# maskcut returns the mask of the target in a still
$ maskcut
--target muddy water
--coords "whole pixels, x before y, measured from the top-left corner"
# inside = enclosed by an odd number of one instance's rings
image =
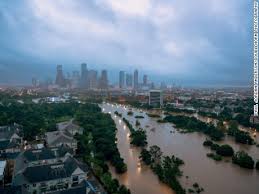
[[[129,131],[119,117],[115,117],[113,113],[116,110],[129,120],[134,124],[136,120],[134,117],[136,115],[143,115],[145,119],[139,119],[142,128],[144,128],[147,132],[148,145],[158,145],[166,156],[174,154],[184,160],[185,164],[182,169],[185,175],[181,178],[182,185],[186,188],[191,188],[192,183],[197,182],[205,189],[204,193],[213,194],[259,194],[259,172],[255,170],[251,170],[243,169],[231,163],[231,158],[227,158],[220,162],[215,161],[206,157],[206,154],[211,151],[201,145],[206,138],[205,135],[198,133],[180,134],[168,123],[161,124],[156,122],[157,118],[149,118],[145,113],[137,109],[133,109],[134,116],[127,116],[129,109],[122,106],[118,106],[109,104],[103,104],[102,107],[104,112],[111,112],[114,120],[115,120],[118,130],[117,136],[118,140],[118,147],[121,154],[128,166],[128,171],[123,175],[116,175],[113,170],[113,175],[122,183],[128,186],[134,194],[170,194],[174,192],[165,185],[160,183],[156,177],[149,168],[139,165],[138,162],[139,150],[130,146],[128,137]],[[259,148],[252,146],[236,144],[232,138],[227,138],[219,144],[228,143],[237,151],[240,150],[244,150],[250,154],[255,160],[259,159]]]

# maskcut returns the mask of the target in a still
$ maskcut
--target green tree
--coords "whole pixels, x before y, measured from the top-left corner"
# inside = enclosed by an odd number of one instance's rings
[[[228,135],[233,136],[235,136],[236,132],[237,134],[238,129],[238,125],[237,121],[231,120],[229,123],[228,131]]]
[[[151,161],[155,163],[155,164],[159,164],[161,160],[162,155],[162,151],[161,151],[160,147],[156,146],[158,145],[154,145],[150,147],[150,151],[149,152],[151,156]]]
[[[212,146],[213,142],[207,139],[203,142],[204,147],[205,146],[209,146],[208,147]]]
[[[232,158],[232,162],[235,164],[239,165],[239,166],[244,168],[253,169],[254,167],[254,161],[251,156],[249,156],[246,152],[242,151],[237,151],[239,152],[236,152]]]
[[[226,145],[222,145],[217,149],[216,153],[219,155],[224,156],[233,156],[234,152],[233,148],[229,145],[225,144]]]
[[[144,149],[143,148],[140,155],[140,159],[147,165],[150,165],[152,163],[151,156],[150,152],[148,150]]]

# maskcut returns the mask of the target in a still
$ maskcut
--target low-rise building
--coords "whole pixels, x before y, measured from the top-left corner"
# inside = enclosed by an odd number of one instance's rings
[[[75,151],[77,148],[77,142],[74,138],[72,134],[67,131],[63,131],[59,130],[58,131],[48,132],[44,135],[46,135],[46,142],[48,147],[58,147],[62,145],[66,145],[73,149]]]
[[[78,134],[83,134],[83,128],[78,125],[77,126],[74,122],[74,119],[71,119],[71,120],[63,122],[58,123],[57,125],[57,129],[61,131],[66,131],[73,135]]]
[[[59,161],[64,161],[66,157],[71,156],[72,156],[73,152],[72,148],[69,147],[65,145],[63,145],[59,147],[49,148],[36,149],[26,150],[20,153],[15,160],[15,162],[14,175],[21,171],[27,167],[32,166],[46,164],[51,164],[55,163]]]
[[[87,179],[88,170],[87,166],[81,163],[72,157],[73,156],[69,156],[63,161],[61,160],[57,162],[38,165],[29,166],[24,169],[20,171],[13,177],[12,186],[21,186],[29,193],[36,193],[34,194],[41,193],[51,191],[56,191],[73,188],[77,186]]]
[[[16,124],[12,124],[14,125],[2,126],[0,128],[0,158],[3,154],[10,153],[16,153],[20,151],[21,150],[21,146],[23,142],[23,133],[21,128],[22,127]]]

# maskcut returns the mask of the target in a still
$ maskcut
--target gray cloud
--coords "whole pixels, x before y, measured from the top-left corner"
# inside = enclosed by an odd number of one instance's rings
[[[222,84],[250,84],[252,65],[252,1],[234,0],[197,0],[193,2],[182,0],[173,1],[169,0],[158,1],[152,0],[97,0],[85,1],[81,0],[73,1],[29,0],[0,1],[0,64],[4,64],[8,69],[4,71],[0,67],[0,73],[8,72],[8,77],[0,76],[0,82],[6,82],[16,76],[15,68],[21,67],[20,80],[31,78],[30,74],[41,76],[48,76],[55,71],[55,64],[65,64],[68,70],[77,68],[77,64],[86,61],[91,67],[100,69],[104,67],[115,71],[121,69],[130,70],[136,68],[149,73],[161,80],[181,80],[178,82],[190,81],[199,83]],[[42,74],[43,71],[52,70]]]

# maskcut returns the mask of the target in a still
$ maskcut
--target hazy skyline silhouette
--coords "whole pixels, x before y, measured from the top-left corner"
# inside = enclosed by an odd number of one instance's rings
[[[193,2],[185,0],[164,0],[160,1],[150,0],[97,0],[85,1],[81,0],[73,1],[29,0],[21,1],[0,1],[0,83],[14,84],[19,83],[30,83],[32,77],[38,77],[39,79],[54,78],[57,64],[62,64],[65,72],[80,70],[80,64],[86,62],[89,68],[98,70],[105,69],[109,70],[109,77],[112,82],[117,82],[119,69],[131,72],[137,68],[140,72],[148,74],[151,80],[188,85],[250,85],[252,78],[252,32],[253,2],[240,0],[197,0]]]

